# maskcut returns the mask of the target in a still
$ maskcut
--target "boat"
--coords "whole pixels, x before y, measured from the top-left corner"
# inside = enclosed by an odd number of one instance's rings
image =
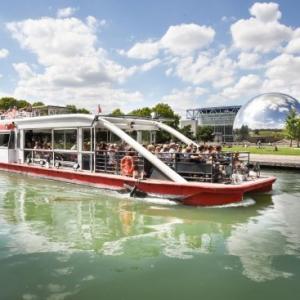
[[[1,117],[0,124],[0,170],[30,175],[72,183],[82,184],[129,194],[133,197],[142,197],[147,196],[165,198],[187,205],[198,206],[207,206],[222,205],[242,201],[245,193],[270,191],[276,178],[272,177],[255,176],[244,181],[232,182],[234,153],[222,152],[220,159],[215,158],[209,162],[205,161],[196,161],[182,157],[180,153],[170,153],[166,156],[158,156],[142,144],[143,135],[148,134],[149,144],[155,143],[157,131],[165,131],[182,144],[199,147],[195,142],[160,120],[153,118],[139,118],[130,116],[116,117],[105,115],[53,113],[49,115],[35,116],[24,115],[20,116]],[[103,144],[113,140],[115,149],[104,149]],[[244,153],[248,158],[241,158],[245,163],[249,163],[249,153]]]

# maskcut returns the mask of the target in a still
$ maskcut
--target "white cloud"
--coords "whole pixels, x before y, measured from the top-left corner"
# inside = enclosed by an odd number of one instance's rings
[[[161,38],[160,42],[161,46],[174,55],[179,55],[179,56],[192,54],[196,50],[198,50],[207,47],[213,40],[215,35],[215,31],[211,27],[205,26],[201,26],[191,23],[193,24],[183,24],[174,26],[170,26],[165,35]]]
[[[259,64],[260,56],[256,53],[241,52],[238,57],[238,66],[242,69],[256,69],[262,66],[262,65]]]
[[[70,7],[65,7],[67,8],[62,8],[57,10],[57,17],[60,18],[66,18],[71,16],[75,14],[74,13],[78,10],[76,8]]]
[[[9,55],[9,51],[7,49],[3,48],[1,48],[0,51],[0,59],[7,57]]]
[[[293,33],[293,37],[288,44],[285,50],[286,50],[287,53],[300,53],[300,28],[297,28]]]
[[[257,75],[253,74],[249,74],[240,78],[240,80],[232,87],[228,87],[223,90],[221,94],[222,97],[226,99],[234,100],[249,99],[250,97],[255,95],[259,93],[262,83],[262,82],[261,78]]]
[[[178,61],[176,67],[176,75],[184,81],[196,84],[210,83],[216,87],[222,87],[227,85],[233,82],[234,78],[234,73],[236,65],[232,59],[228,55],[227,51],[223,49],[215,56],[208,52],[201,52],[195,60],[192,56],[185,57]]]
[[[289,54],[281,54],[272,60],[267,64],[266,79],[263,84],[263,90],[268,91],[281,92],[289,94],[299,99],[300,97],[300,76],[299,78],[300,70],[300,56],[296,56]]]
[[[207,47],[213,40],[215,35],[215,31],[210,27],[191,23],[192,24],[182,24],[169,27],[167,31],[162,37],[161,39],[155,41],[149,40],[142,42],[137,43],[130,49],[127,52],[123,51],[120,53],[126,53],[128,57],[132,58],[145,59],[151,59],[158,55],[160,50],[164,50],[173,55],[184,56],[193,54],[194,51]]]
[[[139,67],[140,71],[145,72],[146,72],[152,69],[157,66],[161,63],[161,60],[159,59],[155,59],[151,61],[144,64]]]
[[[286,51],[289,53],[300,53],[300,37],[298,38],[292,39],[288,44],[286,48]]]
[[[279,10],[278,4],[272,3],[255,3],[250,9],[250,13],[254,16],[246,20],[242,19],[231,25],[231,32],[234,44],[238,48],[245,50],[255,49],[255,51],[266,52],[278,50],[283,43],[289,41],[293,33],[292,29],[278,22],[279,18],[281,17],[281,13]]]
[[[158,55],[159,49],[159,43],[148,40],[148,41],[140,43],[137,43],[126,53],[128,57],[132,58],[141,59],[151,59]]]
[[[199,97],[207,93],[207,89],[199,87],[196,88],[192,87],[188,87],[182,90],[174,89],[173,89],[170,94],[166,95],[161,98],[160,102],[166,103],[170,105],[174,111],[183,116],[185,116],[186,110],[188,108],[195,108],[200,106],[200,104]]]
[[[33,72],[29,65],[25,63],[13,64],[14,68],[18,72],[20,79],[15,90],[15,95],[18,97],[36,100],[43,100],[50,103],[73,103],[91,108],[98,99],[104,100],[101,97],[108,97],[104,104],[108,107],[132,101],[136,101],[144,97],[138,92],[127,92],[123,89],[114,88],[117,84],[122,83],[130,76],[140,70],[145,71],[155,66],[152,61],[152,65],[137,67],[135,66],[127,68],[109,59],[108,55],[104,49],[96,47],[97,41],[94,25],[94,19],[89,18],[84,22],[76,18],[67,18],[61,19],[47,18],[35,19],[37,20],[30,19],[19,22],[8,23],[7,28],[24,49],[28,50],[37,56],[39,66],[42,71],[37,72]]]
[[[267,64],[267,68],[266,75],[269,79],[282,79],[288,84],[300,83],[300,76],[299,78],[300,70],[300,56],[295,56],[288,54],[281,54],[272,60]]]
[[[236,20],[236,17],[232,16],[228,17],[229,16],[222,16],[221,20],[224,22],[231,22]]]
[[[281,18],[281,13],[279,10],[279,5],[276,3],[271,2],[269,3],[254,3],[250,10],[251,15],[255,16],[257,20],[258,20],[264,23],[271,22],[275,21]]]
[[[23,62],[24,63],[15,63],[14,62],[13,67],[18,74],[21,79],[24,80],[29,79],[35,76],[34,72],[32,70],[28,64]]]

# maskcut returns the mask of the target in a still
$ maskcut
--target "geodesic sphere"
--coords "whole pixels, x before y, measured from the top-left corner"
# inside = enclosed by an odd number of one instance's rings
[[[284,129],[285,125],[285,121],[291,109],[295,109],[298,114],[300,114],[300,103],[294,98],[288,95],[279,93],[266,93],[253,98],[241,107],[235,118],[233,128],[234,130],[239,129],[244,125],[248,126],[248,128],[252,130],[259,129]]]

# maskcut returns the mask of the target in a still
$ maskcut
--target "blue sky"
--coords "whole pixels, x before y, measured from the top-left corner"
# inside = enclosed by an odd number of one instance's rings
[[[298,15],[300,8],[300,2],[295,0],[270,2],[216,0],[204,1],[168,1],[32,1],[0,1],[0,96],[12,96],[33,101],[43,101],[50,104],[74,104],[94,110],[99,102],[106,113],[116,108],[120,108],[127,112],[134,108],[154,105],[159,102],[169,103],[182,116],[187,108],[222,105],[242,104],[257,94],[274,91],[287,93],[300,99],[300,27]]]

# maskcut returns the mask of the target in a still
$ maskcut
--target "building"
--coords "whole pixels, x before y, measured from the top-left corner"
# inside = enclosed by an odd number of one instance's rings
[[[68,111],[67,107],[63,106],[45,105],[41,106],[35,106],[31,108],[32,117],[33,116],[44,116],[49,115],[64,114],[68,113]]]
[[[186,126],[191,126],[191,130],[194,135],[196,135],[197,128],[198,124],[197,120],[193,120],[192,119],[188,120],[180,120],[180,122],[179,127],[182,128]]]
[[[236,115],[241,107],[242,106],[224,106],[220,107],[207,107],[203,108],[191,109],[186,110],[186,118],[189,120],[193,120],[197,121],[197,126],[209,126],[213,127],[215,136],[215,140],[218,142],[232,142],[234,138],[233,135],[233,125]]]

